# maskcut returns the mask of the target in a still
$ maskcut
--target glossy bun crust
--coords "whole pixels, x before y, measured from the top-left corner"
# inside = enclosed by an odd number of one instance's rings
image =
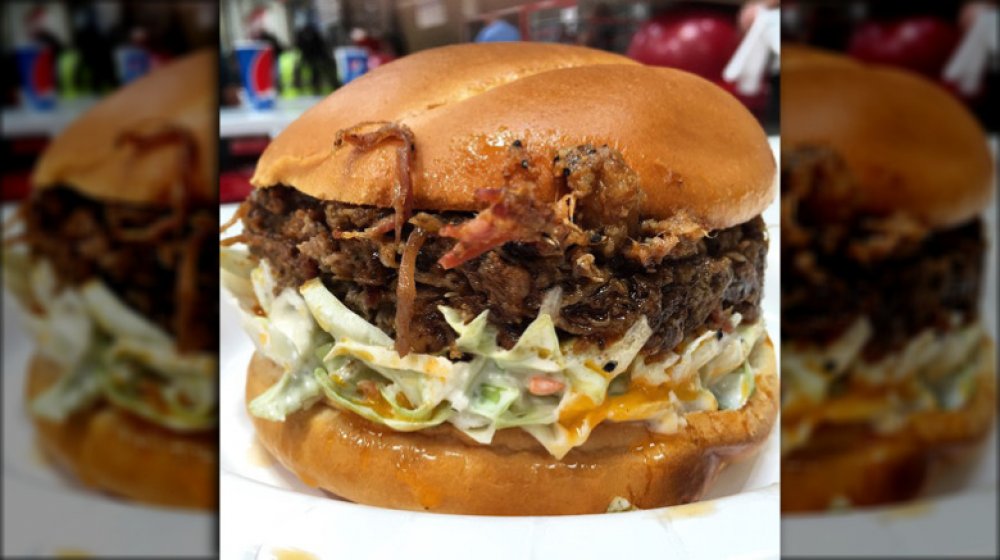
[[[782,458],[782,510],[786,512],[822,511],[843,500],[852,506],[867,506],[904,501],[914,498],[924,489],[936,466],[948,464],[973,453],[992,428],[996,402],[994,347],[990,339],[985,336],[980,347],[978,369],[979,385],[970,402],[961,410],[927,412],[914,415],[906,428],[888,435],[873,435],[865,426],[855,425],[828,426],[817,433],[802,447]]]
[[[573,450],[562,460],[555,459],[530,436],[517,428],[499,431],[491,445],[479,445],[448,425],[411,433],[396,432],[321,403],[288,416],[284,422],[274,422],[251,416],[260,441],[268,451],[306,483],[359,503],[399,509],[483,515],[546,515],[603,513],[615,497],[623,497],[639,508],[652,508],[696,501],[726,463],[754,454],[771,431],[777,412],[778,382],[773,348],[769,340],[752,355],[757,389],[745,407],[738,411],[702,412],[687,415],[688,426],[673,435],[652,434],[641,424],[602,423],[583,446]],[[273,362],[255,353],[249,367],[245,399],[249,402],[278,380],[282,372]]]
[[[984,131],[975,118],[954,95],[923,77],[907,71],[884,66],[864,64],[833,53],[802,47],[783,48],[781,92],[782,151],[787,153],[801,146],[822,146],[831,148],[842,157],[863,191],[858,204],[861,211],[879,214],[902,210],[933,228],[944,228],[964,222],[981,212],[992,195],[994,168]]]
[[[151,204],[168,204],[173,187],[184,180],[195,199],[214,202],[217,191],[216,167],[218,138],[218,107],[217,102],[218,56],[215,50],[203,50],[172,62],[109,95],[78,117],[53,139],[37,162],[32,178],[33,188],[40,189],[57,186],[69,186],[98,200]],[[185,130],[195,142],[196,158],[190,162],[185,155],[186,146],[176,139],[167,140],[162,135],[159,144],[144,150],[122,139],[130,134],[151,138],[171,128]]]
[[[99,405],[74,414],[63,422],[58,423],[33,417],[39,445],[46,454],[86,484],[135,501],[168,506],[207,510],[217,508],[217,483],[218,469],[216,432],[194,435],[187,435],[168,431],[109,405]],[[28,366],[27,395],[29,401],[56,381],[59,376],[57,365],[36,355]]]
[[[644,216],[667,219],[680,211],[707,229],[726,228],[746,221],[761,213],[774,196],[775,163],[767,139],[755,118],[735,98],[713,84],[694,75],[672,69],[645,67],[619,55],[579,47],[534,43],[497,43],[451,46],[419,52],[379,68],[341,88],[294,121],[268,147],[259,161],[252,181],[258,188],[284,184],[323,200],[390,207],[396,175],[396,143],[386,143],[366,153],[348,143],[335,147],[336,133],[370,121],[406,124],[415,137],[412,169],[415,208],[426,210],[476,210],[485,205],[474,197],[477,189],[503,186],[513,141],[522,140],[524,157],[539,171],[538,196],[549,201],[557,199],[551,164],[557,150],[587,144],[613,146],[637,173],[646,195]]]

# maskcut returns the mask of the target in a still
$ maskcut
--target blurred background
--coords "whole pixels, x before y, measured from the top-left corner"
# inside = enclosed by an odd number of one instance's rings
[[[1000,58],[995,48],[984,56],[984,62],[978,72],[972,70],[968,87],[962,87],[956,78],[945,76],[945,69],[958,53],[960,45],[972,33],[975,24],[985,10],[996,9],[996,2],[920,0],[787,0],[781,4],[781,34],[783,43],[802,43],[843,53],[863,61],[891,65],[917,72],[946,88],[968,105],[988,130],[996,132],[998,124],[998,109],[997,96],[1000,92]],[[989,31],[997,33],[994,22]]]
[[[454,43],[493,41],[532,41],[576,44],[621,53],[647,64],[679,68],[701,75],[735,94],[755,114],[771,135],[778,131],[777,58],[766,51],[766,45],[758,45],[759,68],[739,88],[734,80],[723,80],[723,72],[745,37],[753,35],[750,42],[763,43],[763,33],[749,33],[757,14],[777,5],[777,0],[718,0],[691,2],[656,0],[551,0],[536,2],[497,0],[222,0],[220,33],[222,64],[220,131],[220,195],[223,202],[241,200],[251,189],[248,181],[256,161],[271,137],[322,97],[377,66],[413,52]]]
[[[27,267],[23,217],[25,209],[39,199],[29,197],[32,170],[39,155],[68,125],[112,92],[196,50],[218,47],[218,3],[212,0],[3,1],[2,6],[2,56],[4,73],[0,143],[4,235],[2,253],[4,269],[2,339],[3,511],[3,557],[124,556],[207,556],[216,552],[214,512],[149,506],[121,499],[83,483],[41,450],[25,393],[28,360],[40,346],[32,334],[34,319],[18,301],[13,279]],[[99,217],[110,206],[121,215],[131,210],[147,216],[159,215],[140,205],[89,203],[63,194],[63,208],[77,218],[88,215],[90,224],[78,237],[63,236],[63,246],[77,257],[66,261],[85,269],[96,261],[79,247],[81,241],[104,243],[99,253],[126,268],[120,243],[110,243]],[[160,280],[162,273],[147,264],[135,285]],[[159,250],[176,241],[160,237],[147,242]],[[67,316],[70,334],[81,334],[84,328]],[[145,114],[162,109],[152,102],[143,107]],[[53,220],[49,238],[55,239],[60,224]],[[216,91],[214,82],[200,84],[210,95]],[[172,294],[146,294],[157,301],[169,299]],[[215,125],[215,107],[202,121]],[[122,121],[135,117],[126,111],[119,114]],[[177,262],[168,256],[157,262]],[[208,77],[215,77],[213,61]],[[45,284],[32,275],[34,285]]]
[[[50,138],[103,95],[182,54],[204,46],[216,47],[218,32],[218,7],[217,2],[150,0],[44,1],[11,0],[3,3],[3,56],[4,80],[0,157],[4,162],[1,198],[5,201],[19,199],[27,193],[33,163]]]
[[[832,51],[863,61],[913,71],[949,92],[975,115],[985,130],[994,161],[992,201],[970,221],[981,227],[985,240],[976,263],[977,278],[981,272],[978,316],[995,339],[997,315],[997,197],[998,95],[1000,91],[1000,54],[998,47],[997,1],[872,0],[785,0],[781,6],[781,46],[804,44]],[[825,511],[784,515],[782,522],[782,554],[805,557],[997,557],[997,426],[995,415],[985,441],[970,454],[937,469],[916,499],[905,503],[853,509],[842,507]],[[847,183],[824,182],[822,172],[810,177],[800,173],[797,182],[831,193]],[[782,272],[798,268],[813,255],[783,251]],[[785,162],[796,162],[793,125],[783,130]],[[863,299],[860,287],[866,279],[847,277],[855,298],[834,304],[844,309]],[[934,163],[944,168],[951,165],[967,166],[967,161],[949,161],[972,150],[942,154]],[[810,223],[815,230],[829,235],[843,225],[835,219]],[[791,171],[782,187],[783,199],[797,205],[801,192],[788,196],[796,177]],[[850,205],[837,203],[832,193],[823,208],[832,215]],[[943,252],[951,258],[962,254],[963,249],[953,245]],[[794,90],[785,89],[786,108],[793,106]],[[786,64],[785,86],[795,83],[794,74]],[[784,490],[791,488],[788,464],[784,464]],[[942,279],[960,274],[956,266],[942,271]],[[782,227],[790,227],[795,210],[783,215]],[[914,301],[914,307],[931,308],[933,300]],[[929,260],[928,242],[915,258]],[[896,284],[902,294],[919,281],[911,277],[912,285]],[[930,126],[915,119],[912,130]],[[869,269],[874,277],[882,264],[874,263]],[[887,265],[901,270],[903,258]],[[955,184],[956,197],[968,186]],[[787,327],[793,315],[785,313],[782,320]],[[921,136],[901,127],[901,135]],[[896,315],[897,324],[906,325],[907,318]],[[787,369],[783,374],[786,388],[791,377]],[[791,284],[783,274],[782,292]],[[898,99],[909,94],[905,91],[894,91]],[[809,133],[822,138],[825,131],[817,130]],[[792,363],[786,350],[783,364]],[[886,293],[885,304],[895,295]],[[832,175],[845,172],[839,167]],[[832,307],[829,316],[837,316]]]

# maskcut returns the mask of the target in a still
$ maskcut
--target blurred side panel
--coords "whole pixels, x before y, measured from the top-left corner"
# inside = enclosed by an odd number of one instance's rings
[[[996,310],[997,306],[997,118],[995,98],[998,91],[997,10],[996,2],[815,1],[785,2],[782,13],[781,135],[782,139],[782,469],[783,553],[794,556],[962,555],[997,556]]]
[[[91,2],[4,2],[3,63],[8,79],[4,81],[2,128],[3,291],[2,296],[3,556],[211,556],[216,554],[218,435],[218,258],[214,240],[218,226],[218,3],[204,0],[166,1],[107,0]]]

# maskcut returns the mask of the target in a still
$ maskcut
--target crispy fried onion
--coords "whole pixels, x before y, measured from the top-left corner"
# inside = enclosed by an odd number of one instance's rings
[[[246,217],[249,211],[250,206],[247,202],[243,202],[238,207],[230,219],[220,226],[219,230],[220,234],[225,232],[239,221]],[[246,234],[240,233],[240,234],[220,240],[220,246],[226,247],[241,243],[245,243],[247,240]]]
[[[389,232],[393,230],[395,223],[395,215],[388,215],[363,230],[357,231],[334,231],[332,235],[336,239],[379,239]],[[429,234],[436,234],[444,225],[441,219],[431,214],[424,212],[416,212],[408,221],[409,224],[422,229]]]
[[[625,256],[640,263],[644,266],[648,267],[660,262],[678,246],[682,241],[701,239],[707,234],[707,230],[684,213],[680,212],[665,220],[644,220],[640,227],[643,237],[641,241],[632,241],[625,249]]]
[[[914,246],[920,243],[927,235],[929,231],[927,227],[915,218],[902,212],[895,212],[887,216],[862,220],[866,235],[858,237],[852,240],[847,248],[848,254],[855,260],[862,263],[871,263],[885,259],[899,249],[908,245]]]
[[[379,220],[374,224],[360,231],[334,231],[332,235],[336,239],[378,239],[390,231],[393,231],[396,225],[396,214],[394,213]]]
[[[369,151],[385,142],[395,141],[401,144],[397,149],[397,180],[394,187],[393,199],[395,240],[397,244],[401,243],[403,226],[412,214],[413,208],[412,176],[411,172],[412,155],[415,150],[414,138],[411,130],[404,125],[392,122],[364,122],[338,132],[336,136],[335,146],[341,146],[345,141],[363,152]],[[360,132],[360,129],[374,125],[382,125],[375,130],[368,132]]]
[[[240,204],[232,216],[224,223],[220,225],[219,233],[224,233],[231,227],[244,218],[248,214],[250,206],[245,202]]]
[[[414,228],[408,237],[404,247],[399,267],[396,291],[396,307],[395,322],[396,332],[395,349],[400,356],[406,356],[409,352],[411,347],[410,338],[410,328],[413,316],[416,292],[415,277],[417,256],[426,239],[426,233],[419,228]]]

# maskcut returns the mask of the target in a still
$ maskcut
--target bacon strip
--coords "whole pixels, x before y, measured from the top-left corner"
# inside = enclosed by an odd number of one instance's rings
[[[547,396],[555,394],[561,391],[565,388],[565,384],[557,379],[544,375],[536,374],[529,378],[528,389],[531,394],[539,396]]]
[[[498,246],[511,241],[534,241],[540,239],[547,227],[553,220],[553,209],[550,205],[539,202],[532,194],[520,189],[502,188],[504,189],[479,189],[476,194],[477,198],[490,203],[489,207],[479,213],[476,217],[457,225],[445,225],[439,232],[442,237],[450,237],[458,240],[454,247],[437,262],[445,269],[450,269],[460,265]]]
[[[393,198],[393,206],[395,213],[395,240],[397,244],[401,243],[403,226],[412,214],[413,208],[413,197],[411,167],[412,163],[412,155],[415,149],[414,138],[411,129],[398,123],[388,122],[381,123],[365,122],[338,132],[335,145],[340,146],[345,140],[364,153],[388,141],[397,141],[401,143],[396,152],[397,158],[397,180],[394,187]],[[381,127],[373,131],[364,133],[358,132],[360,128],[375,124],[381,124]]]
[[[396,332],[395,349],[400,356],[406,356],[411,349],[410,330],[416,294],[415,276],[416,268],[416,258],[426,239],[426,232],[416,227],[409,235],[404,248],[399,268],[396,292],[396,309],[395,322]]]

